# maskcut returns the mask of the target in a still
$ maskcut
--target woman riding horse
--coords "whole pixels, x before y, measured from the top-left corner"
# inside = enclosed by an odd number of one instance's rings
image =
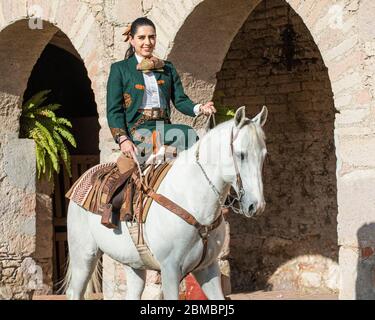
[[[135,20],[127,29],[124,34],[126,37],[125,41],[131,41],[124,60],[112,64],[107,86],[107,119],[112,134],[121,151],[129,158],[135,159],[139,151],[145,160],[155,148],[155,137],[162,141],[161,145],[172,145],[179,150],[188,149],[197,139],[197,135],[191,127],[181,124],[170,124],[170,99],[180,112],[193,117],[201,113],[208,115],[217,112],[212,101],[205,104],[197,104],[191,101],[184,91],[179,75],[171,62],[162,60],[153,55],[156,43],[156,29],[154,23],[148,19],[143,17]]]

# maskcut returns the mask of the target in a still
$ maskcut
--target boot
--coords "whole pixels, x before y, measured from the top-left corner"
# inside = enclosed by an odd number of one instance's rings
[[[118,189],[111,198],[107,199],[108,202],[104,206],[101,223],[109,228],[117,228],[120,220],[121,220],[120,211],[125,199],[125,186],[127,185],[127,181],[130,177],[132,173],[136,168],[136,164],[133,159],[127,157],[122,153],[117,160],[116,164],[122,180],[124,180],[124,184],[120,187]]]

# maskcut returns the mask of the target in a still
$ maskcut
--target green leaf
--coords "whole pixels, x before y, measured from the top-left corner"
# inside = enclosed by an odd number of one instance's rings
[[[41,135],[45,138],[48,144],[55,154],[56,152],[57,154],[57,148],[54,140],[52,136],[52,134],[43,124],[36,120],[35,125],[41,132]]]
[[[47,109],[51,111],[55,111],[59,109],[62,105],[60,104],[50,104],[45,107],[41,107]]]
[[[53,177],[54,172],[58,173],[60,169],[60,159],[62,160],[70,177],[71,177],[71,160],[69,151],[63,139],[63,138],[75,148],[77,145],[76,141],[69,129],[73,127],[71,123],[67,118],[57,117],[54,111],[58,110],[62,106],[59,104],[53,104],[43,105],[47,98],[47,96],[52,90],[44,90],[35,94],[27,101],[22,105],[22,112],[20,120],[20,136],[35,140],[36,145],[35,149],[36,155],[36,166],[38,179],[45,175],[50,181]]]
[[[76,142],[74,137],[65,127],[61,126],[56,126],[55,129],[59,134],[63,137],[74,147],[76,147]]]
[[[58,118],[57,121],[58,124],[64,125],[68,127],[72,128],[72,124],[71,123],[68,119],[64,118]]]
[[[38,180],[43,172],[44,174],[46,169],[45,166],[46,166],[45,159],[45,151],[42,145],[38,142],[36,142],[36,156],[38,175]]]
[[[55,138],[58,149],[60,156],[64,163],[70,177],[72,176],[71,173],[71,161],[69,152],[65,144],[58,133],[56,132],[54,132],[54,138]]]
[[[34,109],[38,107],[47,99],[47,95],[52,91],[50,90],[44,90],[39,92],[34,95],[27,101],[23,104],[24,107],[29,110],[32,109]]]
[[[35,109],[35,114],[41,116],[49,118],[55,121],[56,121],[56,116],[54,112],[48,109],[37,109],[36,111]]]
[[[47,163],[47,158],[51,160],[52,167],[57,171],[59,170],[59,162],[58,160],[57,149],[56,152],[52,149],[48,142],[48,139],[43,135],[42,131],[38,128],[34,128],[33,130],[34,132],[33,137],[34,135],[34,140],[38,140],[38,143],[42,146],[46,153],[45,154],[45,160]],[[48,157],[47,156],[48,153]]]

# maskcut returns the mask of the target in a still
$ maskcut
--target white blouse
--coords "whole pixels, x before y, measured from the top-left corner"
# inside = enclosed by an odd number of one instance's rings
[[[143,96],[141,109],[142,108],[146,109],[157,108],[165,108],[166,106],[165,105],[161,105],[159,88],[154,74],[152,71],[145,73],[143,73],[143,76],[145,84],[145,92]],[[199,113],[199,108],[202,104],[198,104],[194,106],[194,110],[193,110],[196,115]],[[140,56],[136,54],[135,54],[136,57],[139,64],[143,59],[144,58]]]

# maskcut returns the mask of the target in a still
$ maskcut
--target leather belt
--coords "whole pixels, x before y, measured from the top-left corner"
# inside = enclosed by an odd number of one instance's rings
[[[166,109],[162,108],[151,108],[147,109],[139,108],[138,111],[141,115],[135,123],[130,131],[130,133],[134,136],[135,133],[138,127],[144,123],[151,120],[164,120],[165,123],[170,123],[169,119],[166,113]]]
[[[162,108],[151,108],[147,109],[141,108],[137,110],[140,113],[147,119],[145,120],[152,120],[165,119],[167,118],[166,109]]]

